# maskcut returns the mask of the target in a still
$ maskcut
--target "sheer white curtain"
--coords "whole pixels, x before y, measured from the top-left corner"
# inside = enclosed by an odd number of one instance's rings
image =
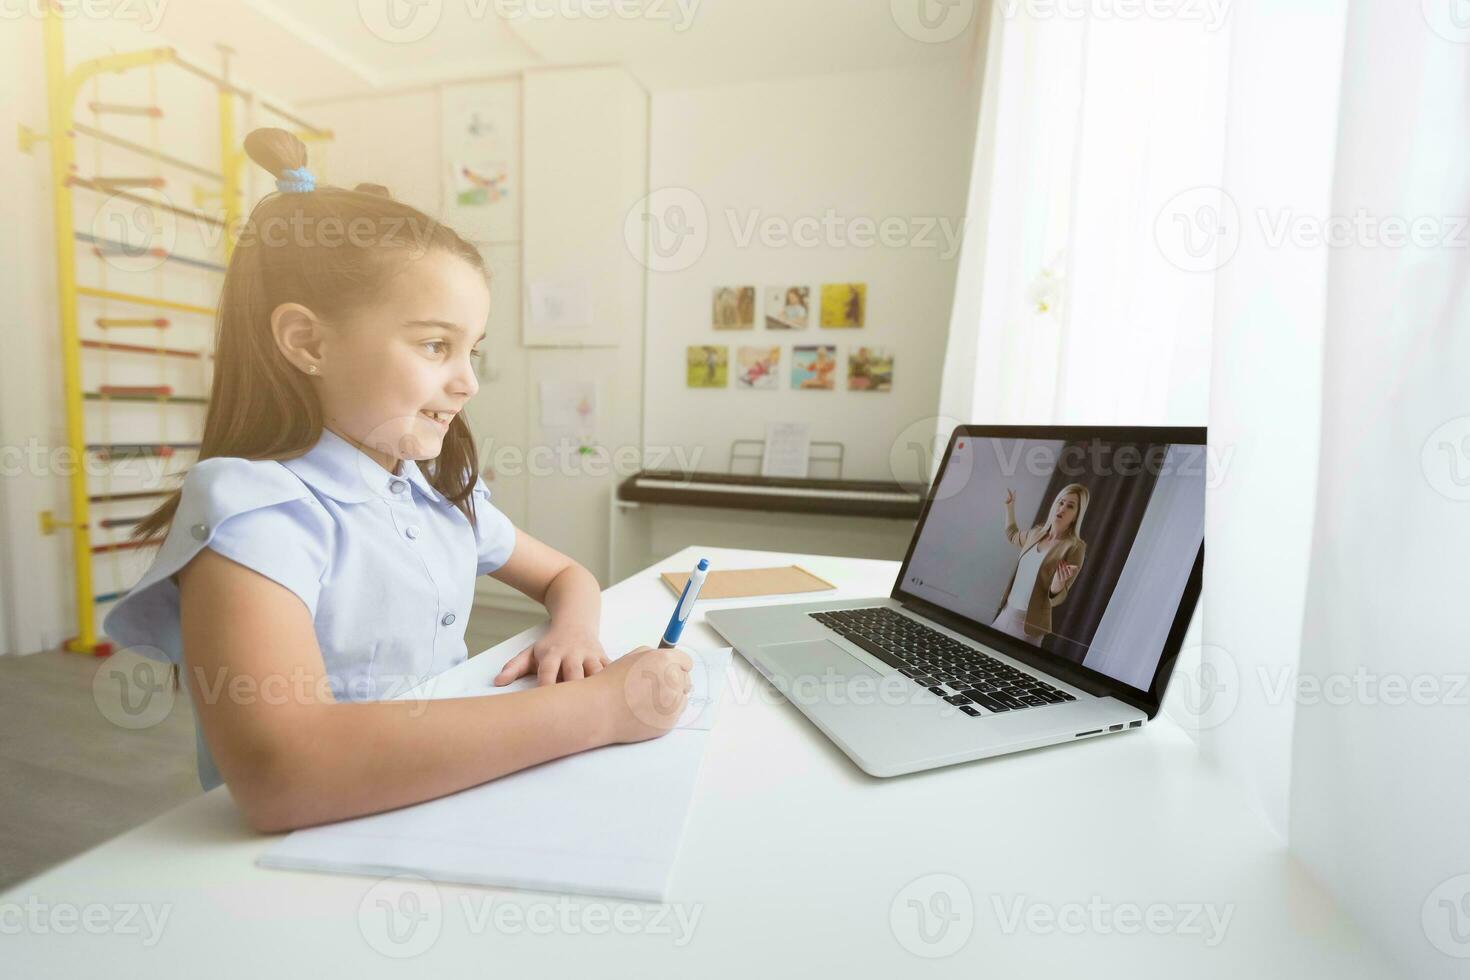
[[[1355,221],[1341,246],[1329,248],[1319,488],[1301,654],[1290,820],[1292,847],[1397,959],[1408,977],[1464,977],[1470,969],[1470,643],[1465,614],[1470,582],[1463,557],[1470,553],[1470,118],[1470,7],[1450,3],[1398,4],[1352,0],[1347,25],[1332,214]]]
[[[1204,424],[1208,399],[1208,358],[1213,282],[1158,247],[1155,219],[1181,190],[1220,184],[1228,23],[1209,19],[1206,5],[1180,3],[1173,17],[1105,17],[1108,5],[999,3],[993,6],[967,235],[962,252],[940,412],[953,419],[1000,422],[1138,422]]]
[[[1178,673],[1165,709],[1195,730],[1205,758],[1237,776],[1287,843],[1412,976],[1462,975],[1470,953],[1470,648],[1463,622],[1470,534],[1470,4],[1463,0],[1234,0],[1227,30],[1190,34],[1182,24],[1075,21],[1060,29],[1011,11],[993,23],[980,142],[942,412],[963,420],[1196,423],[1207,420],[1216,463],[1207,497],[1203,642]],[[1063,66],[1041,86],[1027,86],[1050,52],[1080,51],[1079,72]]]

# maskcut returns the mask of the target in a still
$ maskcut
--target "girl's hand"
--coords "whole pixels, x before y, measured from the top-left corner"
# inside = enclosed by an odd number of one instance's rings
[[[1078,569],[1077,565],[1061,561],[1054,572],[1051,582],[1051,591],[1054,595],[1064,590],[1069,582],[1075,575]]]
[[[555,684],[558,680],[571,681],[594,675],[610,664],[595,633],[583,630],[559,628],[554,625],[538,641],[509,661],[495,679],[494,686],[502,686],[534,672],[541,686]]]
[[[609,735],[611,742],[635,742],[659,736],[671,730],[686,706],[691,685],[690,675],[692,660],[688,654],[676,648],[657,649],[644,646],[631,651],[614,661],[590,681],[602,688],[610,716]]]
[[[1013,506],[1015,499],[1015,494],[1012,489],[1008,488],[1006,493],[1005,504],[1008,507]]]

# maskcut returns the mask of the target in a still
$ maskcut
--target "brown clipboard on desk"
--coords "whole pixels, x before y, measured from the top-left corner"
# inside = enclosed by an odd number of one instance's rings
[[[723,599],[806,593],[834,590],[835,585],[795,565],[778,567],[746,569],[714,570],[709,573],[699,593],[699,599]],[[677,598],[681,594],[690,572],[664,572],[659,576]]]

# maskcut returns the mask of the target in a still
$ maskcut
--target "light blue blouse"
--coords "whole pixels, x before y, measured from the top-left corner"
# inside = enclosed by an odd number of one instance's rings
[[[464,637],[477,577],[500,568],[511,557],[516,531],[509,519],[490,503],[490,491],[479,477],[471,494],[478,528],[431,485],[413,461],[404,459],[396,476],[337,434],[325,429],[316,445],[303,456],[284,461],[218,457],[198,461],[185,477],[174,521],[152,565],[104,619],[104,632],[121,647],[161,660],[183,665],[177,573],[205,546],[291,589],[310,610],[332,693],[338,701],[387,699],[468,659]],[[221,784],[222,780],[196,723],[199,776],[205,790]]]

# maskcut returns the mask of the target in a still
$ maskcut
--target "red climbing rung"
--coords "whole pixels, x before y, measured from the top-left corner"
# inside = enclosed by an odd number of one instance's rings
[[[124,541],[92,546],[91,553],[104,553],[116,551],[128,550],[147,546],[158,543],[141,540],[139,541]]]
[[[210,356],[197,351],[100,341],[83,339],[80,343],[82,347],[89,349],[161,355],[192,359],[199,359],[203,356]],[[168,326],[168,320],[163,320],[155,323],[159,326]]]
[[[151,105],[143,106],[92,101],[87,104],[91,111],[99,113],[109,113],[160,118],[164,115],[160,107]]]
[[[115,249],[103,249],[94,245],[91,252],[98,257],[104,257],[120,255],[125,255],[129,257],[140,257],[145,255],[158,258],[168,258],[168,253],[160,247],[130,249],[126,251]]]
[[[95,322],[97,326],[104,329],[126,327],[169,327],[170,321],[166,318],[112,318],[98,317]],[[85,347],[89,342],[83,341]]]
[[[107,190],[125,188],[140,188],[163,189],[166,181],[161,177],[105,177],[99,176],[93,178],[93,182]]]
[[[173,388],[167,385],[151,386],[122,386],[104,385],[99,387],[99,393],[105,396],[111,395],[120,396],[136,396],[141,395],[146,396],[153,395],[166,397],[173,394]]]

